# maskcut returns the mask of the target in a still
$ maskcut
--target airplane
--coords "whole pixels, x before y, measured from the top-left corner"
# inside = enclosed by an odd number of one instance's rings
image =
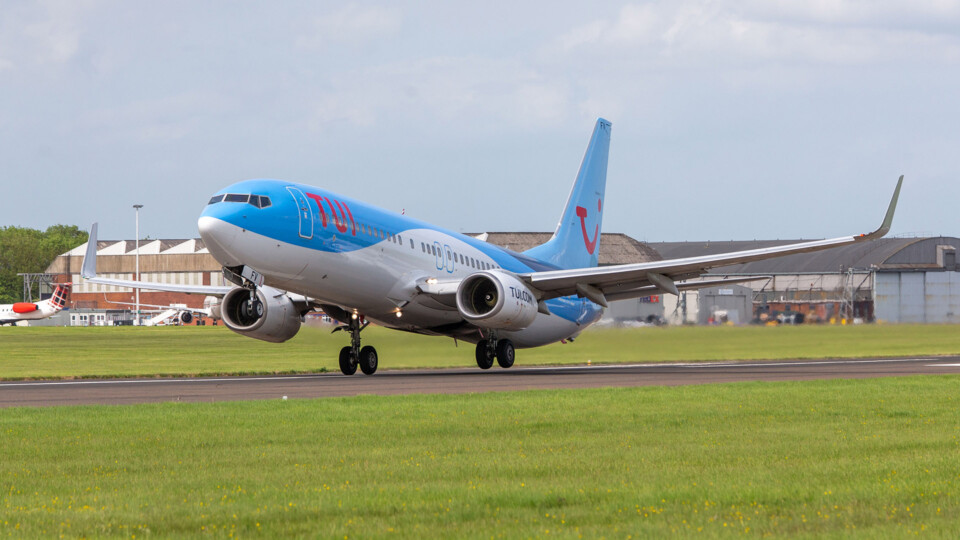
[[[189,325],[194,321],[196,315],[208,317],[212,316],[211,309],[207,307],[203,308],[192,308],[182,304],[176,305],[172,304],[164,305],[111,301],[104,296],[104,301],[108,303],[129,306],[138,306],[152,309],[159,311],[159,313],[143,322],[143,326],[155,326],[162,323],[169,323],[181,325]]]
[[[36,320],[47,318],[59,312],[65,307],[71,287],[71,283],[57,284],[51,298],[36,303],[28,302],[22,302],[0,305],[0,325],[13,324],[21,321]]]
[[[881,227],[871,233],[707,256],[598,267],[611,123],[601,117],[597,122],[553,236],[546,243],[520,253],[317,187],[278,180],[260,179],[238,182],[215,193],[198,218],[198,230],[212,256],[220,263],[231,286],[187,286],[100,278],[96,274],[97,223],[93,224],[81,274],[84,279],[96,283],[210,295],[222,298],[218,314],[230,330],[263,341],[284,342],[298,333],[303,315],[318,308],[340,323],[336,329],[350,334],[350,344],[340,350],[339,363],[342,374],[375,373],[379,362],[375,347],[361,344],[361,332],[372,322],[388,328],[427,335],[446,336],[474,344],[477,367],[488,370],[495,361],[504,369],[514,365],[516,350],[572,340],[599,319],[610,301],[753,280],[744,278],[693,280],[711,268],[878,239],[889,231],[904,176],[900,177]]]

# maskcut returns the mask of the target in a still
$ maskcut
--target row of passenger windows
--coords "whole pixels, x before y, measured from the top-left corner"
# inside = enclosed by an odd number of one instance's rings
[[[258,208],[265,208],[272,205],[270,198],[266,196],[245,194],[221,194],[211,198],[208,204],[213,204],[221,202],[229,202],[248,203]]]
[[[501,267],[464,255],[451,250],[446,250],[446,258],[467,266],[478,269],[488,270]],[[428,244],[421,242],[421,250],[426,253],[438,256],[442,254],[442,250],[434,244]]]
[[[446,257],[460,264],[477,269],[488,270],[501,267],[464,255],[451,250],[447,250]],[[402,246],[404,245],[402,235],[392,235],[381,229],[360,223],[358,227],[361,232],[370,236],[387,240]],[[428,244],[420,241],[422,252],[434,256],[441,256],[442,250],[434,244]],[[413,239],[408,238],[410,248],[415,250],[415,243]]]

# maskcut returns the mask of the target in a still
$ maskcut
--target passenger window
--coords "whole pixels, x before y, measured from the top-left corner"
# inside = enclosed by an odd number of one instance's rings
[[[402,245],[402,237],[399,235],[396,236],[397,242],[398,244]]]
[[[425,243],[421,242],[421,248],[422,252],[426,253]]]

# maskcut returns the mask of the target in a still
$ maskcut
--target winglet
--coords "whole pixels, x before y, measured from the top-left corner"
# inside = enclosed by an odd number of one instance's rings
[[[87,279],[96,277],[96,263],[97,241],[97,233],[98,223],[92,224],[88,239],[87,247],[81,268],[81,277]]]
[[[902,184],[904,177],[902,174],[899,179],[885,216],[880,228],[871,233],[859,235],[856,240],[869,240],[883,237],[888,233],[891,227]]]

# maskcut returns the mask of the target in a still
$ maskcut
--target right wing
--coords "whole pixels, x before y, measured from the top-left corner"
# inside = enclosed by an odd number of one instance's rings
[[[193,294],[199,294],[222,297],[235,287],[233,286],[204,286],[171,284],[130,280],[125,280],[97,277],[96,270],[97,234],[98,224],[94,223],[91,227],[87,247],[81,268],[81,276],[84,280],[92,283],[142,289]]]
[[[541,299],[573,295],[587,298],[601,305],[606,305],[606,300],[631,298],[646,295],[656,290],[677,294],[681,286],[687,286],[682,281],[702,275],[709,269],[734,264],[773,258],[789,254],[811,252],[879,238],[889,232],[903,180],[901,175],[881,226],[871,233],[749,250],[711,255],[633,264],[524,273],[517,276],[542,294]],[[691,286],[703,282],[690,282]]]

